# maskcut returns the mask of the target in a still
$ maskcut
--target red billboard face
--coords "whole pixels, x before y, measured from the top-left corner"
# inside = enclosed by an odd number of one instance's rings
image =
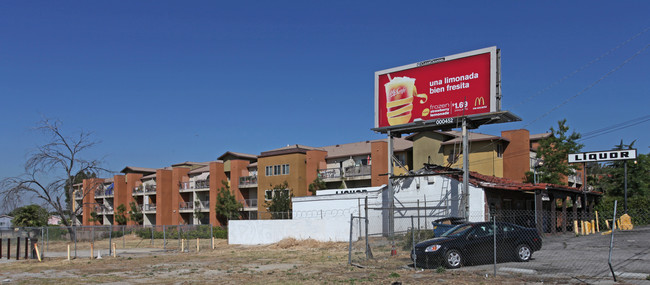
[[[492,69],[494,53],[487,49],[480,53],[427,65],[419,66],[415,65],[376,73],[376,80],[376,127],[390,127],[410,123],[416,120],[432,120],[484,113],[495,111],[495,99],[494,92],[496,68]]]

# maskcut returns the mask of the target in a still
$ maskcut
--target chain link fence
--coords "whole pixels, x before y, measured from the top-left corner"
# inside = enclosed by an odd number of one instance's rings
[[[455,267],[461,270],[480,271],[486,274],[523,274],[572,279],[587,282],[605,279],[610,280],[615,275],[631,278],[632,282],[650,280],[650,221],[650,214],[644,209],[627,211],[633,226],[626,229],[626,216],[619,207],[615,219],[613,210],[607,213],[532,211],[488,211],[484,213],[470,213],[469,220],[473,222],[467,226],[465,217],[454,217],[440,218],[416,214],[394,218],[394,229],[386,229],[387,222],[374,219],[373,211],[390,211],[390,209],[371,209],[365,214],[351,216],[349,263],[360,266],[371,266],[378,260],[393,258],[403,261],[403,265],[416,269],[448,270]],[[612,264],[611,270],[607,262]]]
[[[70,229],[63,227],[27,227],[10,230],[0,231],[0,258],[22,258],[25,252],[29,252],[29,258],[36,258],[33,244],[37,243],[42,257],[58,257],[67,258],[68,254],[72,258],[108,255],[112,255],[114,250],[116,254],[131,254],[140,252],[173,251],[195,252],[204,249],[212,248],[215,239],[227,239],[227,229],[220,227],[214,227],[209,225],[139,226],[115,225],[117,226],[75,226]],[[29,243],[29,248],[22,248],[25,242]],[[15,247],[19,242],[23,244],[19,248]]]

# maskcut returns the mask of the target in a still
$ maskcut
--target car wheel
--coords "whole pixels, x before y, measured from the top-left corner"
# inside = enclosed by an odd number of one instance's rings
[[[522,244],[516,247],[516,255],[517,261],[522,262],[526,262],[530,260],[532,255],[532,251],[529,246],[525,244]]]
[[[451,268],[459,268],[462,264],[463,261],[461,253],[458,250],[452,249],[448,251],[447,251],[445,255],[445,263],[446,267]]]

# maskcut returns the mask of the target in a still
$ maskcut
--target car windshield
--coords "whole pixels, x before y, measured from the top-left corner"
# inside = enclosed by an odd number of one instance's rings
[[[443,237],[448,237],[459,236],[463,234],[467,231],[472,228],[472,225],[470,224],[465,224],[463,225],[459,225],[452,228],[446,232],[441,235]]]

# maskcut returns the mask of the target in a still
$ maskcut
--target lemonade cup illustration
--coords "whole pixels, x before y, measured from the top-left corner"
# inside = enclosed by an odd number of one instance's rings
[[[395,77],[385,84],[387,115],[389,125],[398,125],[408,123],[411,119],[413,107],[413,97],[416,93],[415,82],[415,78],[403,77]]]

